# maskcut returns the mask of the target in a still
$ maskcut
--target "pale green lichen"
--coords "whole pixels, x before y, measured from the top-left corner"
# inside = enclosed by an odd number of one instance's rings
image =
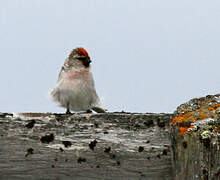
[[[207,130],[201,133],[201,139],[206,139],[211,138],[211,132],[208,130]]]
[[[220,107],[219,107],[217,108],[216,109],[216,113],[220,113]]]

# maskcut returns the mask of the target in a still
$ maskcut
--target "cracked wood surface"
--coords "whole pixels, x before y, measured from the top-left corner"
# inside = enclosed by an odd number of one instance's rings
[[[75,114],[71,115],[44,113],[28,113],[14,114],[0,113],[0,179],[92,179],[124,179],[128,180],[145,179],[167,180],[172,179],[171,157],[169,137],[169,123],[172,118],[173,114],[150,114],[122,113],[84,114]],[[54,139],[50,136],[44,136],[53,134]],[[43,136],[45,141],[41,140]]]

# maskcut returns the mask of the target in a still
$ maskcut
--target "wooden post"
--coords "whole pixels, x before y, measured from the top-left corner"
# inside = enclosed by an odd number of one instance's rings
[[[189,130],[182,135],[179,134],[178,127],[173,126],[171,133],[172,134],[171,138],[173,154],[173,165],[175,173],[175,179],[180,180],[184,180],[188,179],[193,180],[219,180],[220,178],[220,137],[219,130],[220,124],[211,120],[213,119],[209,119],[201,125],[202,122],[194,123],[197,128]]]
[[[175,174],[175,178],[173,179],[180,180],[220,180],[220,120],[219,111],[220,113],[219,94],[214,96],[207,96],[203,98],[194,99],[178,107],[174,117],[171,122],[171,131],[172,157],[173,167]]]
[[[24,113],[16,114],[0,113],[0,179],[112,179],[121,179],[132,180],[136,179],[169,180],[216,180],[220,179],[220,95],[216,95],[192,100],[178,107],[174,114],[157,114],[149,113],[145,114],[117,112],[113,113],[93,114],[76,114],[70,115],[46,113]]]
[[[124,179],[128,180],[145,179],[165,179],[172,180],[171,154],[170,150],[169,133],[169,124],[173,114],[153,114],[119,113],[91,114],[79,114],[71,115],[43,113],[0,114],[0,179],[95,179]]]

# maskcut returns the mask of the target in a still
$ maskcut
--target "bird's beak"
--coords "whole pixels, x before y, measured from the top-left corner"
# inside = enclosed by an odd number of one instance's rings
[[[88,56],[87,60],[89,64],[92,62],[90,58]]]

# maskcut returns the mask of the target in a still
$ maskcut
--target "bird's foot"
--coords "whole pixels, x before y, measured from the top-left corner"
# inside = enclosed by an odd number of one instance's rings
[[[92,110],[89,109],[85,112],[88,113],[92,113]]]
[[[68,108],[66,112],[67,115],[71,115],[72,114]]]

